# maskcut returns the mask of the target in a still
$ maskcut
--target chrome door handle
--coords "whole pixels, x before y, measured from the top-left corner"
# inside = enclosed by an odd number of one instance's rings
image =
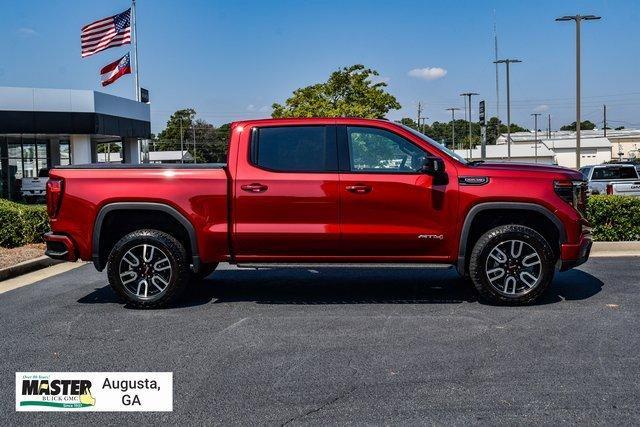
[[[252,193],[262,193],[268,190],[268,186],[258,183],[253,183],[251,184],[242,185],[241,188],[243,190]]]
[[[364,194],[368,193],[372,191],[372,187],[368,185],[351,185],[346,187],[346,190],[353,193],[358,194]]]

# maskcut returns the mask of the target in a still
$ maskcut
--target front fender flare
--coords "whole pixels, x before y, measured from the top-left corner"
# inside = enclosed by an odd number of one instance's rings
[[[459,244],[458,259],[456,264],[456,268],[459,274],[463,276],[466,274],[467,242],[472,224],[474,219],[480,212],[488,210],[503,210],[507,209],[518,210],[527,210],[542,214],[552,222],[557,228],[561,243],[566,242],[566,231],[564,225],[556,215],[546,208],[540,205],[534,203],[514,202],[485,202],[473,206],[469,211],[466,216],[461,230]]]

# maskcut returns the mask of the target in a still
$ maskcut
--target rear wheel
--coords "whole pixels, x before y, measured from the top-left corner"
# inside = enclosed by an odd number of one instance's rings
[[[117,294],[133,306],[141,308],[156,308],[164,306],[177,298],[185,289],[189,281],[189,265],[186,252],[182,244],[172,236],[161,231],[148,229],[131,232],[118,241],[110,253],[108,261],[108,274],[109,282]]]
[[[480,237],[474,246],[470,259],[469,272],[472,282],[482,297],[493,303],[520,305],[532,303],[546,291],[552,281],[555,269],[555,257],[549,242],[538,232],[528,227],[520,225],[503,225],[490,230]]]

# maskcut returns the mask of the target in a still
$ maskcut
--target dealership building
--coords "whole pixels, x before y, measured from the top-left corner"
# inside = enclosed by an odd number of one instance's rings
[[[100,144],[120,143],[122,148],[122,161],[126,163],[140,163],[140,139],[150,139],[150,104],[88,90],[51,89],[0,87],[0,197],[15,199],[19,197],[21,179],[36,177],[44,170],[59,165],[96,163]]]

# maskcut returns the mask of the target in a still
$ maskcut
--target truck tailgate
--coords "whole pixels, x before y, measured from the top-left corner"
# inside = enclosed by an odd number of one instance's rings
[[[640,196],[640,180],[636,181],[614,182],[610,184],[613,188],[613,194],[618,195],[636,196]]]

